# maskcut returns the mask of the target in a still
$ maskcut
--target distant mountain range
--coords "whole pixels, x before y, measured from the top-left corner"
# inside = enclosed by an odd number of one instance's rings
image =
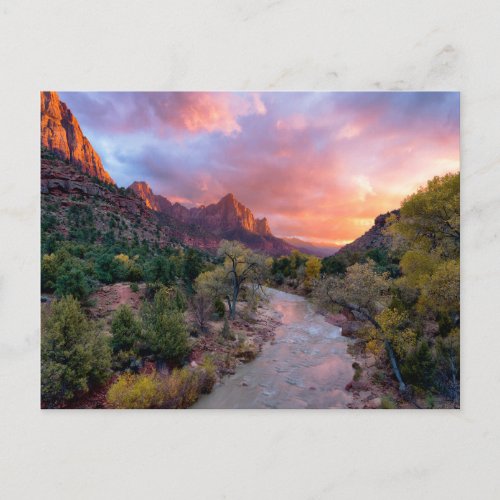
[[[325,257],[330,256],[338,252],[341,247],[340,245],[321,245],[313,243],[294,237],[291,238],[287,237],[283,237],[282,239],[300,251],[304,253],[314,255],[320,257]]]

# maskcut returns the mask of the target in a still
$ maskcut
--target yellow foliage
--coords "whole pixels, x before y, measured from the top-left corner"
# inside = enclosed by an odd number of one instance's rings
[[[375,339],[371,339],[373,340],[368,341],[366,345],[366,349],[377,357],[379,357],[383,351],[384,349],[383,343],[379,340]]]
[[[187,367],[180,369],[174,369],[167,379],[164,385],[165,397],[165,401],[168,408],[187,408],[193,405],[198,399],[200,392],[199,388],[200,376],[199,372],[192,370]]]
[[[310,286],[314,280],[318,280],[320,276],[321,264],[321,260],[314,256],[308,257],[305,267],[305,282],[306,286]]]
[[[124,373],[118,379],[109,389],[107,395],[107,401],[110,407],[121,409],[131,409],[160,408],[163,403],[163,394],[160,380],[156,373],[149,375],[145,374],[135,375],[128,373]]]
[[[116,260],[120,263],[125,267],[129,267],[131,264],[129,256],[121,253],[121,254],[116,255],[114,258]]]

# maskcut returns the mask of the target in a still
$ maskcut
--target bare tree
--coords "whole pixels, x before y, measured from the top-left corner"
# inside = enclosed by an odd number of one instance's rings
[[[208,331],[208,321],[213,310],[213,302],[209,296],[202,291],[197,291],[195,295],[192,297],[191,302],[192,307],[195,318],[196,324],[201,334],[206,334]]]

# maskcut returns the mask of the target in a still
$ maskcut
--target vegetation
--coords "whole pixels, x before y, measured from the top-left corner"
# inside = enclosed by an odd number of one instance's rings
[[[211,392],[216,380],[216,371],[214,363],[210,357],[206,357],[201,365],[195,368],[186,367],[175,369],[168,375],[155,372],[148,374],[144,373],[135,375],[128,373],[123,373],[109,389],[107,395],[107,402],[110,407],[120,409],[153,408],[169,408],[173,409],[188,408],[196,402],[200,395]]]
[[[158,359],[176,364],[182,362],[189,352],[187,328],[182,312],[176,299],[176,294],[175,290],[163,287],[155,294],[153,302],[144,304],[142,314],[142,319],[145,331],[146,342],[151,351]]]
[[[433,394],[440,394],[455,402],[459,401],[459,326],[460,304],[460,271],[459,266],[460,242],[459,173],[431,179],[426,186],[403,201],[399,217],[393,216],[388,229],[393,238],[395,248],[363,255],[331,257],[323,260],[323,277],[316,284],[313,295],[320,306],[334,310],[348,309],[368,325],[362,333],[367,349],[379,357],[387,357],[401,392],[408,394],[424,390],[430,398]]]
[[[218,256],[223,259],[223,265],[201,274],[196,281],[197,292],[217,300],[226,299],[230,318],[235,320],[236,314],[236,306],[244,285],[248,285],[257,289],[261,288],[266,279],[269,264],[263,256],[250,250],[240,243],[233,241],[222,241],[219,247]]]
[[[78,301],[70,295],[52,304],[50,315],[42,320],[41,358],[42,400],[50,407],[72,399],[79,394],[83,394],[105,381],[110,374],[111,360],[111,353],[107,342],[94,323],[88,320],[82,310]]]

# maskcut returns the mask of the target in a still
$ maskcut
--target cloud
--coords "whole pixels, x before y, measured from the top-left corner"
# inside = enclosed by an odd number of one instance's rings
[[[103,131],[112,131],[118,134],[148,131],[152,134],[162,136],[178,132],[196,133],[201,132],[220,132],[227,135],[241,131],[238,121],[241,117],[252,114],[263,115],[267,111],[258,94],[189,92],[166,92],[122,93],[72,93],[61,93],[62,99],[71,102],[71,109],[86,126]]]
[[[374,190],[367,176],[359,174],[353,177],[353,182],[357,189],[357,196],[360,201],[365,201],[367,196],[375,194]]]
[[[175,93],[61,93],[61,97],[69,105],[112,176],[121,184],[128,185],[134,180],[147,180],[155,192],[191,205],[212,203],[231,191],[259,217],[266,216],[275,235],[291,235],[323,241],[347,241],[359,236],[378,214],[398,207],[402,199],[435,175],[459,168],[459,97],[457,93],[319,93],[301,92],[239,93]]]

